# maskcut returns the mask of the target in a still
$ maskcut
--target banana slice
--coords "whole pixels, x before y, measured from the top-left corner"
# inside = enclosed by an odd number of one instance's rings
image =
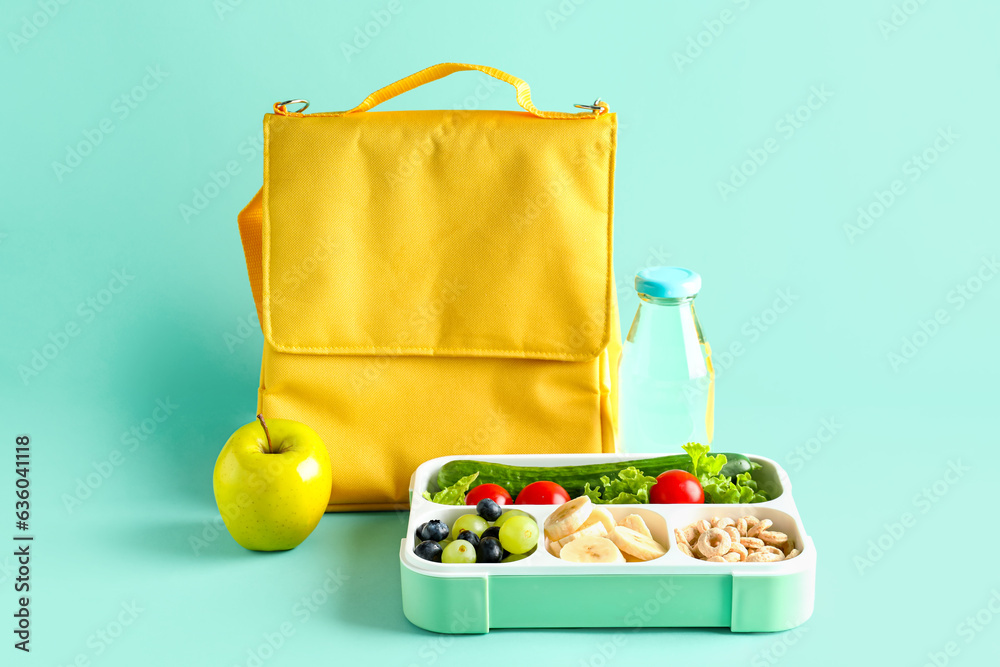
[[[587,536],[603,537],[608,534],[602,523],[598,521],[589,524],[589,518],[587,523],[575,532],[560,540],[554,541],[548,541],[548,550],[554,555],[559,557],[562,548],[571,542],[579,538]]]
[[[605,527],[607,533],[610,533],[616,525],[613,515],[607,509],[600,507],[594,507],[588,522],[594,519],[595,515]]]
[[[587,519],[573,534],[580,533],[602,536],[607,535],[614,527],[613,518],[609,528],[607,519],[611,518],[610,513],[599,508],[594,508],[590,515]]]
[[[620,525],[631,529],[652,539],[652,535],[646,524],[640,515],[633,514],[625,517],[618,525]]]
[[[588,535],[572,541],[562,549],[560,558],[569,562],[584,563],[624,563],[625,559],[615,543],[604,537]]]
[[[589,536],[602,537],[607,536],[608,532],[600,521],[595,521],[591,524],[589,520],[575,532],[556,542],[561,548],[565,546],[572,541],[581,537]]]
[[[560,557],[562,548],[567,544],[580,535],[576,534],[572,534],[562,540],[554,541],[546,539],[546,546],[550,554],[556,557]]]
[[[566,537],[575,532],[585,523],[592,513],[592,503],[589,497],[581,496],[562,505],[553,512],[544,522],[544,532],[549,539],[555,541]]]
[[[628,553],[641,560],[651,560],[663,556],[667,549],[654,540],[630,528],[618,525],[607,537],[622,551]]]
[[[560,554],[562,546],[557,542],[547,541],[547,550],[554,556],[558,558]]]
[[[642,560],[635,557],[630,554],[626,553],[623,553],[624,558],[627,563],[640,562],[646,562]]]

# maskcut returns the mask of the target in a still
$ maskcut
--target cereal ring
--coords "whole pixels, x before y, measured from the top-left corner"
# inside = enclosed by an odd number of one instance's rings
[[[682,533],[681,529],[675,529],[674,533],[676,542],[679,545],[686,542]]]
[[[756,552],[759,553],[769,553],[776,556],[780,556],[779,560],[784,559],[784,552],[776,547],[768,545],[763,547]]]
[[[747,533],[747,521],[745,517],[741,517],[736,523],[736,528],[741,536],[741,537],[745,537]]]
[[[723,556],[723,560],[730,562],[739,562],[742,560],[741,555],[737,552],[729,552]]]
[[[738,530],[732,526],[726,526],[724,529],[729,535],[731,539],[734,543],[738,543],[742,537]]]
[[[759,523],[759,519],[754,516],[746,516],[745,519],[747,526],[748,530],[756,524]]]
[[[711,519],[710,524],[711,522],[711,527],[718,527],[718,522],[722,519],[719,519],[721,518],[716,516]]]
[[[703,519],[691,524],[698,536],[708,530],[712,527],[708,520]]]
[[[698,532],[693,525],[689,525],[681,529],[684,542],[688,543],[689,545],[696,540],[698,536]]]
[[[785,560],[787,560],[793,558],[799,554],[800,552],[798,549],[794,548],[785,556]]]
[[[746,560],[749,554],[749,550],[739,542],[734,542],[731,546],[730,554],[736,553],[740,555],[740,561]]]
[[[775,562],[783,559],[783,555],[777,555],[772,553],[761,551],[757,551],[749,555],[746,562]]]
[[[782,532],[765,530],[760,532],[758,536],[765,544],[783,548],[788,541],[788,535]]]
[[[731,539],[728,533],[724,530],[717,528],[711,528],[703,533],[699,538],[697,545],[698,550],[707,558],[718,556],[720,557],[729,551],[731,546]]]
[[[745,547],[749,550],[756,550],[762,548],[764,545],[763,541],[758,538],[752,537],[744,537],[740,539],[740,544]]]
[[[765,519],[757,523],[752,527],[748,529],[748,537],[758,537],[760,532],[767,531],[771,527],[772,523],[769,519]]]
[[[694,558],[695,556],[690,547],[687,543],[683,542],[678,542],[678,550],[690,557]]]
[[[715,556],[708,558],[706,562],[727,562],[723,557],[719,556]]]
[[[715,527],[722,528],[730,527],[735,525],[735,520],[729,517],[723,517],[713,524]]]

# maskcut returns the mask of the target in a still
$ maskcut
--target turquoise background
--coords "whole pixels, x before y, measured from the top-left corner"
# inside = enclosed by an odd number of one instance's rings
[[[13,438],[27,432],[33,441],[33,653],[22,656],[4,624],[3,664],[242,665],[286,622],[293,631],[265,664],[459,664],[487,657],[513,664],[695,664],[723,658],[728,664],[931,664],[985,664],[997,644],[1000,621],[985,605],[1000,589],[995,526],[998,281],[998,98],[1000,5],[984,2],[587,2],[425,3],[352,2],[74,2],[7,0],[0,49],[6,102],[0,258],[2,300],[0,434],[8,464],[0,478],[11,490]],[[211,467],[228,434],[253,417],[261,345],[234,216],[261,185],[260,119],[276,100],[304,96],[316,111],[348,108],[384,84],[443,60],[493,65],[530,81],[539,108],[561,110],[602,97],[620,114],[615,255],[624,326],[637,305],[629,283],[636,269],[661,262],[693,267],[705,277],[697,307],[719,367],[716,446],[773,457],[790,469],[800,509],[820,553],[816,613],[799,634],[739,636],[719,631],[605,631],[505,631],[454,639],[426,634],[404,620],[399,597],[398,548],[405,518],[392,513],[327,516],[304,546],[284,554],[244,552],[220,528],[211,488]],[[386,104],[385,108],[455,108],[476,90],[482,75],[461,73]],[[0,617],[13,612],[12,557],[0,555]],[[53,167],[88,134],[101,140],[69,173]],[[300,602],[321,588],[329,570],[343,579],[336,591],[310,610]],[[391,18],[354,54],[343,49],[374,18]],[[2,535],[13,533],[13,492],[1,492]],[[206,189],[215,197],[187,221],[180,210]],[[499,87],[483,106],[515,109],[512,93]],[[753,173],[724,197],[718,186],[741,168]],[[233,160],[240,171],[215,190],[211,178]],[[35,376],[21,374],[44,349],[52,356]],[[876,212],[887,203],[866,230],[857,226],[858,207]],[[159,400],[174,406],[164,422],[152,421]],[[888,548],[864,565],[872,541]],[[914,519],[901,532],[892,527],[906,512]],[[108,642],[118,619],[134,621]]]

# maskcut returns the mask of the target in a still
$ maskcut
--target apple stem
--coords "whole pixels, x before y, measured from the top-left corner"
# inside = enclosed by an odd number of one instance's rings
[[[264,431],[267,442],[267,447],[268,453],[272,453],[272,448],[271,441],[267,427],[267,426],[263,417],[262,414],[257,414],[257,418],[261,424]]]

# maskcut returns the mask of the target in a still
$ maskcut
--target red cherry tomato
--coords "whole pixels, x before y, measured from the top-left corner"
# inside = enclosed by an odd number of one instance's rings
[[[497,504],[502,506],[515,503],[506,489],[499,485],[490,483],[486,483],[478,486],[469,491],[465,499],[465,505],[477,505],[479,501],[488,498],[494,500]]]
[[[697,504],[704,503],[704,492],[698,479],[692,474],[682,470],[669,470],[657,476],[657,481],[650,491],[650,499],[652,503],[663,504],[676,504],[680,503]]]
[[[558,484],[550,481],[537,481],[526,486],[518,495],[515,504],[521,505],[530,504],[528,505],[562,504],[570,500],[570,496],[564,488]]]

